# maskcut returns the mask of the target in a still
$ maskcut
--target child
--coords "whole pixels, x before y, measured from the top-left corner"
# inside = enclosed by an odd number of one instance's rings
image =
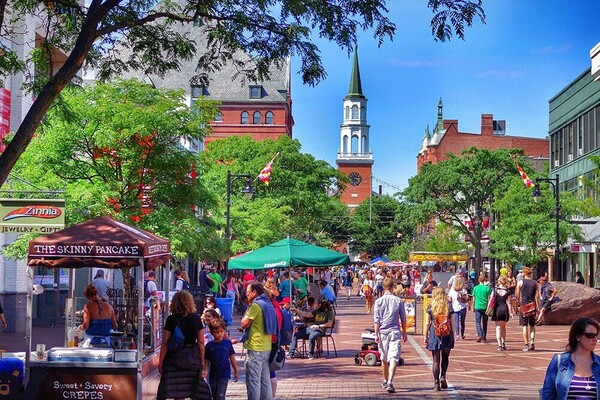
[[[204,370],[209,372],[209,383],[211,390],[213,400],[224,400],[226,394],[228,383],[231,373],[231,367],[233,367],[234,373],[234,381],[237,382],[238,378],[238,368],[235,356],[235,351],[231,341],[226,338],[225,325],[223,319],[215,319],[210,322],[208,326],[211,333],[215,338],[206,345],[205,352]]]

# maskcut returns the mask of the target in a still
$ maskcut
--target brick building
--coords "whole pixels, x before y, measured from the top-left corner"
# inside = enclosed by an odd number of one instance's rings
[[[547,161],[549,156],[549,138],[545,139],[516,136],[509,136],[505,134],[505,121],[495,121],[492,114],[481,114],[481,128],[480,133],[469,133],[459,131],[459,120],[443,119],[443,107],[441,98],[438,104],[438,116],[435,128],[431,134],[428,127],[417,155],[417,170],[419,171],[424,162],[434,164],[446,160],[446,154],[450,153],[458,155],[464,150],[473,146],[490,150],[495,150],[501,148],[523,148],[526,155],[533,159],[535,166],[541,166],[542,161]]]

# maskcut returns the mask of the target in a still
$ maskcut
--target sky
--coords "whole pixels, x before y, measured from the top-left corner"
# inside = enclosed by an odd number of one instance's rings
[[[427,126],[432,130],[436,123],[438,100],[442,98],[444,119],[457,119],[460,132],[480,133],[481,114],[493,114],[495,120],[506,120],[506,135],[543,138],[548,136],[549,100],[557,94],[591,66],[590,51],[600,40],[600,0],[483,0],[486,17],[486,25],[475,19],[474,26],[467,28],[464,42],[455,36],[448,42],[435,42],[430,27],[432,13],[425,0],[389,0],[389,18],[398,26],[395,38],[379,47],[371,32],[360,32],[358,40],[358,52],[363,93],[367,98],[367,121],[370,125],[370,144],[373,155],[374,191],[380,183],[385,194],[392,194],[407,187],[409,179],[416,174],[416,157]],[[303,151],[334,166],[339,147],[343,100],[348,91],[352,66],[352,56],[334,44],[316,38],[328,77],[315,87],[304,85],[299,74],[300,59],[292,59],[293,137],[301,142]]]

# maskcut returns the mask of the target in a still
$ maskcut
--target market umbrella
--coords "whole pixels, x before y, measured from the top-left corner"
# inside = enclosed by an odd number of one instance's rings
[[[370,265],[375,265],[379,266],[387,264],[389,261],[389,260],[383,257],[378,257],[370,261],[369,262]]]
[[[259,249],[231,258],[228,263],[228,269],[248,269],[252,270],[259,269],[282,268],[289,268],[293,266],[323,266],[344,265],[350,263],[348,255],[290,238],[286,238]]]

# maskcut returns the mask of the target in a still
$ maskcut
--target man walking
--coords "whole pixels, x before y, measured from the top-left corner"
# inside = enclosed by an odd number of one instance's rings
[[[386,389],[388,393],[395,393],[395,389],[393,385],[393,380],[397,366],[400,361],[401,350],[400,333],[400,326],[402,330],[402,341],[407,342],[406,327],[406,318],[404,305],[400,298],[393,294],[394,286],[393,280],[389,278],[384,278],[383,283],[384,294],[376,300],[373,313],[374,317],[375,339],[378,344],[381,357],[381,361],[383,377],[382,388]]]
[[[532,303],[535,303],[535,310],[540,310],[540,293],[537,282],[532,279],[532,269],[526,266],[522,268],[523,279],[517,283],[516,292],[516,297],[520,303],[520,311],[519,322],[523,329],[523,337],[525,345],[522,351],[531,351],[535,350],[535,333],[536,315],[535,311],[532,315],[523,316],[523,307]]]
[[[272,400],[272,395],[270,377],[269,358],[271,350],[272,336],[277,333],[277,317],[272,302],[264,293],[264,286],[258,282],[252,282],[247,286],[246,293],[249,305],[251,304],[241,322],[241,328],[247,331],[244,336],[247,336],[243,346],[247,351],[245,366],[247,394],[248,400]]]

